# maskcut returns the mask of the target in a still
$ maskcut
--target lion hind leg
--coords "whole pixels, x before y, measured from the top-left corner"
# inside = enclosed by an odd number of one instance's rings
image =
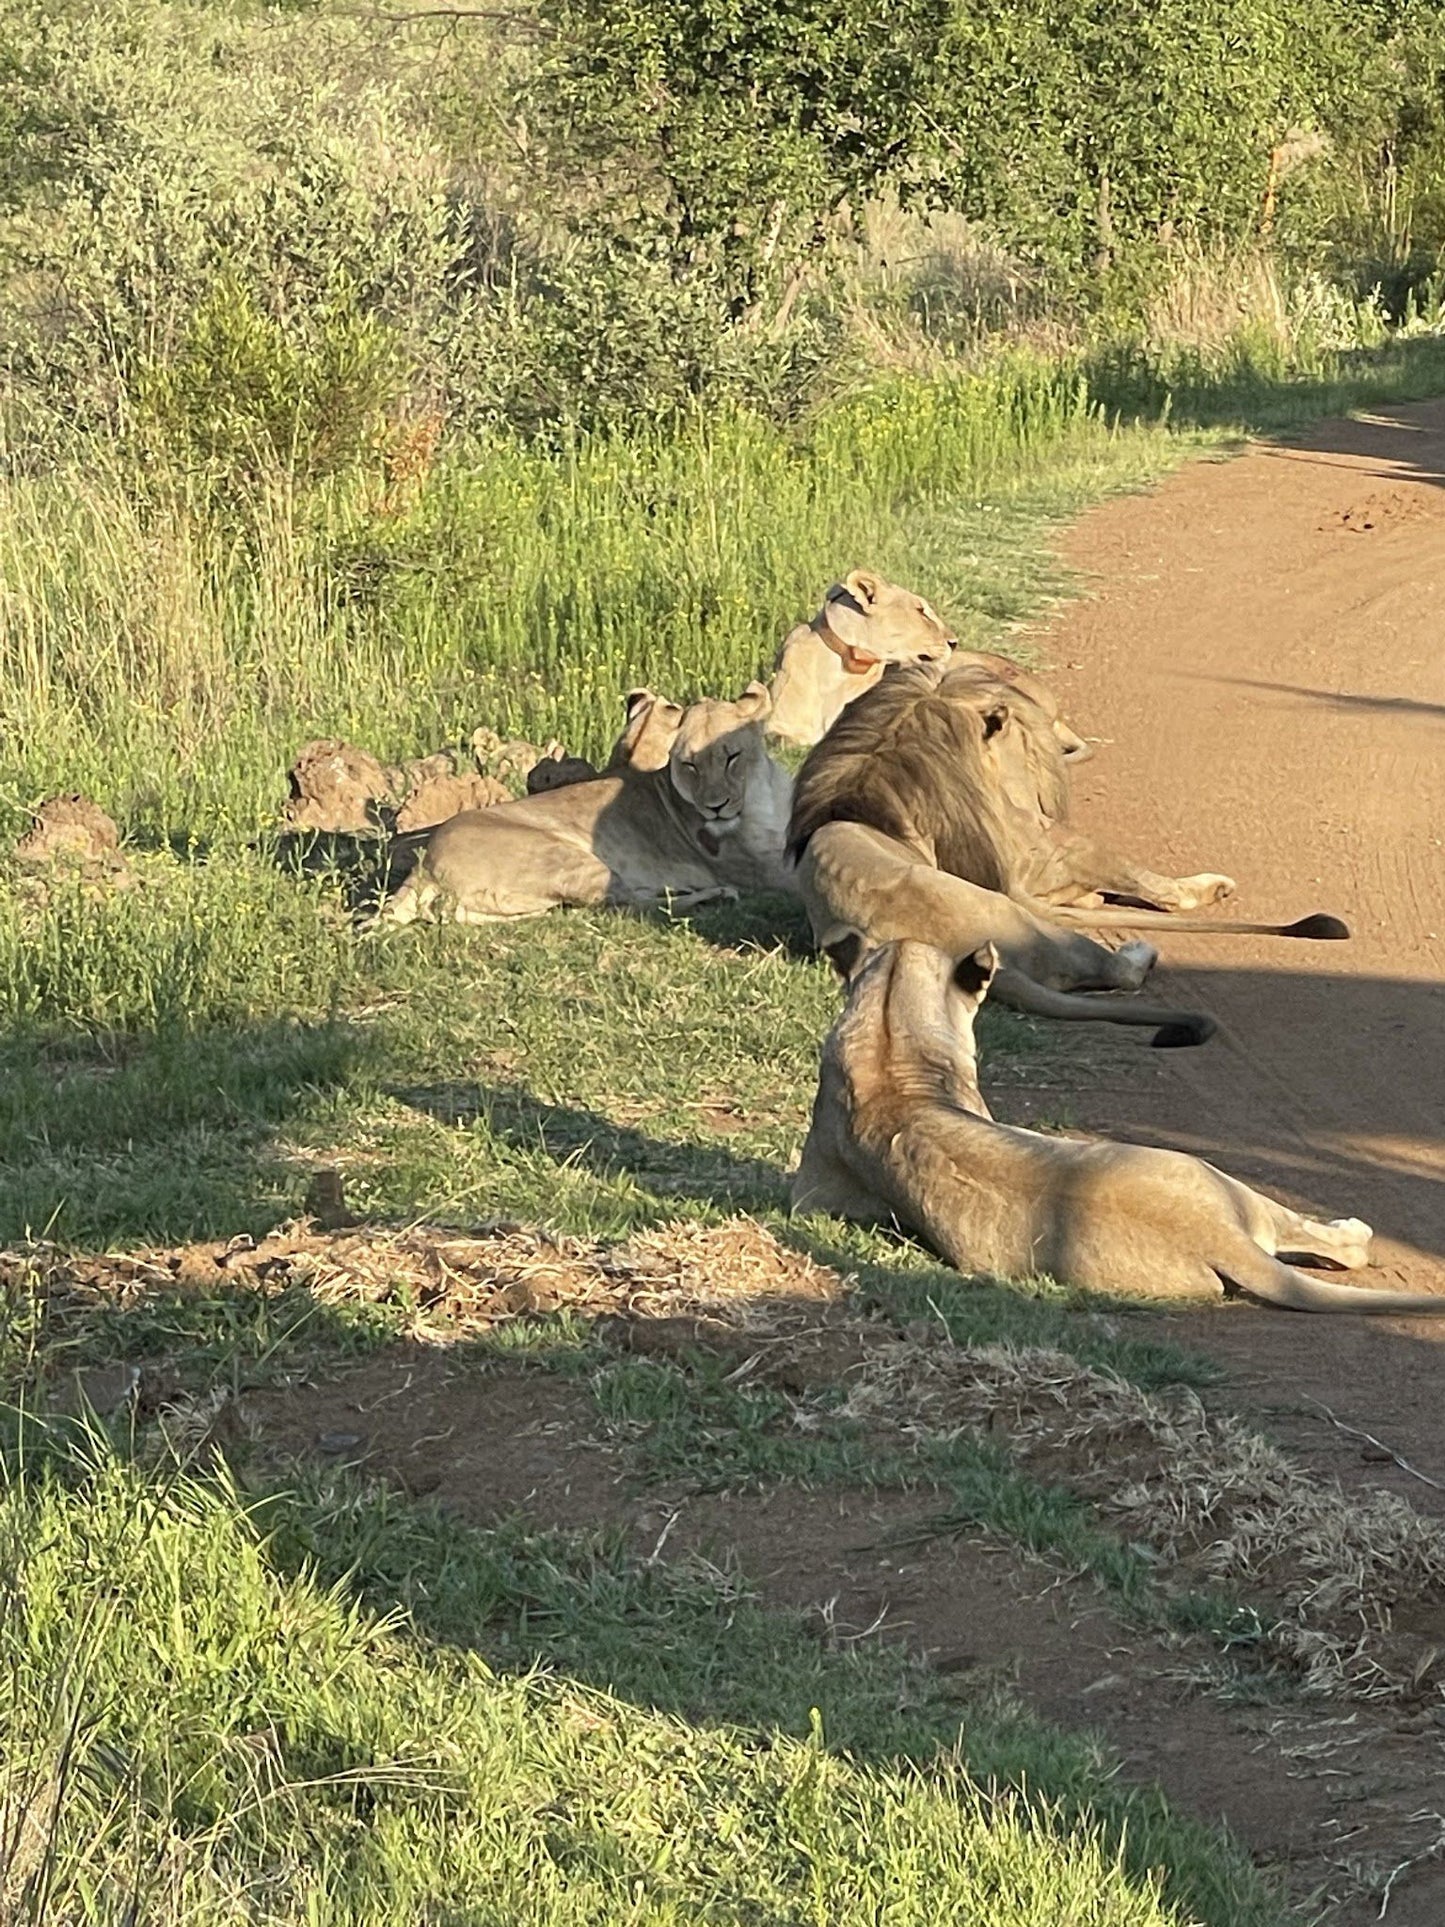
[[[1366,1268],[1371,1262],[1372,1227],[1360,1219],[1347,1218],[1330,1221],[1318,1221],[1273,1204],[1275,1255],[1294,1262],[1307,1262],[1321,1259],[1338,1268],[1352,1270]]]
[[[1105,898],[1121,899],[1148,908],[1170,913],[1191,912],[1230,898],[1236,891],[1235,880],[1221,873],[1199,873],[1177,879],[1158,873],[1083,837],[1071,836],[1056,847],[1055,860],[1065,871],[1071,887],[1068,893],[1055,886],[1048,894],[1074,907],[1095,907]]]
[[[1237,1245],[1213,1263],[1218,1275],[1250,1296],[1281,1309],[1321,1313],[1406,1314],[1445,1316],[1445,1296],[1356,1286],[1328,1281],[1296,1269],[1262,1249],[1241,1231]]]
[[[1210,1164],[1206,1168],[1223,1184],[1231,1199],[1241,1225],[1254,1244],[1271,1257],[1298,1262],[1322,1261],[1342,1269],[1360,1269],[1369,1265],[1373,1228],[1356,1217],[1324,1222],[1296,1212]]]
[[[1231,877],[1222,873],[1198,873],[1192,876],[1171,880],[1179,897],[1178,909],[1185,912],[1196,910],[1231,898],[1237,893],[1237,882]]]

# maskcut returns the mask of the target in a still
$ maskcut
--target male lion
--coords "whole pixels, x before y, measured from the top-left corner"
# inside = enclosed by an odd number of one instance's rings
[[[446,899],[457,921],[482,922],[533,915],[564,904],[644,905],[665,899],[682,908],[749,890],[792,888],[783,850],[791,788],[789,776],[767,755],[762,734],[770,703],[764,685],[754,682],[737,702],[702,700],[682,711],[662,768],[642,768],[634,762],[590,780],[451,818],[431,833],[413,873],[379,913],[386,920],[408,923]]]
[[[1226,1284],[1276,1306],[1304,1310],[1445,1314],[1445,1297],[1363,1289],[1313,1279],[1279,1260],[1282,1253],[1354,1270],[1369,1263],[1370,1228],[1356,1218],[1319,1223],[1289,1210],[1190,1155],[1102,1140],[1053,1137],[992,1120],[977,1085],[974,1019],[996,965],[991,947],[958,959],[926,943],[889,943],[867,956],[853,978],[845,1007],[826,1041],[811,1126],[792,1188],[792,1208],[897,1224],[917,1234],[958,1270],[1016,1277],[1041,1272],[1083,1289],[1194,1301],[1219,1300]]]
[[[1059,715],[1057,699],[1038,679],[997,655],[958,651],[954,636],[925,599],[870,570],[856,569],[829,589],[821,609],[811,622],[796,626],[784,641],[775,665],[769,735],[802,747],[816,745],[847,706],[877,684],[890,664],[904,662],[961,662],[983,666],[1020,689],[1046,716],[1065,758],[1081,762],[1093,752]]]
[[[842,714],[798,773],[788,839],[817,943],[827,949],[850,933],[870,943],[909,938],[938,943],[958,956],[992,941],[1005,961],[995,992],[1003,1001],[1038,1015],[1164,1026],[1156,1043],[1202,1043],[1214,1027],[1204,1015],[1071,995],[1076,991],[1138,989],[1157,955],[1138,941],[1114,951],[1061,924],[1124,929],[1165,928],[1336,939],[1349,935],[1339,919],[1315,915],[1287,925],[1156,914],[1151,910],[1100,908],[1101,892],[1184,909],[1228,893],[1233,881],[1213,873],[1169,879],[1110,854],[1064,828],[1068,800],[1063,755],[1046,712],[1023,690],[975,662],[899,666]]]

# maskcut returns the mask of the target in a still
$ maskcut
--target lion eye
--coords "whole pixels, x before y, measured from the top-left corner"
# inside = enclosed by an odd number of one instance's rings
[[[696,773],[697,767],[695,761],[689,760],[685,760],[682,765],[684,769],[692,773]]]
[[[725,754],[726,764],[729,766],[738,760],[739,752],[732,750],[728,750]]]

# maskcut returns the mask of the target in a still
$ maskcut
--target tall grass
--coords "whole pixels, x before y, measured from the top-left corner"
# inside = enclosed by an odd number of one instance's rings
[[[285,765],[309,733],[358,734],[384,753],[412,751],[467,733],[478,723],[563,738],[593,754],[615,733],[622,690],[649,678],[679,695],[737,686],[766,669],[786,627],[813,611],[830,579],[868,561],[932,590],[959,588],[959,559],[918,539],[931,508],[1013,491],[1041,474],[1107,456],[1111,431],[1073,372],[1017,357],[985,371],[930,383],[887,380],[834,405],[795,436],[743,410],[633,437],[580,438],[554,451],[502,440],[454,454],[405,514],[381,512],[364,482],[301,495],[279,478],[238,504],[173,481],[137,480],[103,457],[81,473],[12,478],[0,486],[0,765],[12,804],[51,787],[83,786],[152,831],[251,834],[275,813]]]

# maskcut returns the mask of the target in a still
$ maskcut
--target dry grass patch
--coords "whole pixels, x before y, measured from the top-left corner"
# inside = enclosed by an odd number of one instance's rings
[[[842,1298],[846,1282],[748,1217],[712,1227],[681,1221],[612,1244],[502,1223],[465,1234],[422,1223],[403,1228],[347,1226],[329,1230],[303,1219],[258,1241],[248,1238],[87,1257],[42,1241],[0,1252],[0,1286],[12,1304],[31,1303],[43,1322],[47,1348],[64,1345],[67,1330],[98,1306],[132,1311],[159,1295],[246,1292],[273,1295],[300,1289],[322,1306],[389,1305],[410,1313],[407,1337],[440,1344],[485,1332],[511,1319],[567,1310],[589,1318],[691,1318],[750,1329],[766,1326],[788,1305],[819,1306]]]
[[[1235,1417],[1212,1415],[1187,1388],[1152,1393],[1057,1351],[954,1347],[936,1340],[877,1349],[866,1357],[843,1410],[862,1422],[893,1425],[919,1441],[973,1432],[1004,1432],[1033,1467],[1084,1491],[1102,1513],[1169,1565],[1247,1594],[1260,1604],[1264,1649],[1296,1673],[1306,1691],[1368,1699],[1440,1692],[1445,1681],[1445,1530],[1393,1494],[1348,1494],[1337,1482],[1313,1476]]]

